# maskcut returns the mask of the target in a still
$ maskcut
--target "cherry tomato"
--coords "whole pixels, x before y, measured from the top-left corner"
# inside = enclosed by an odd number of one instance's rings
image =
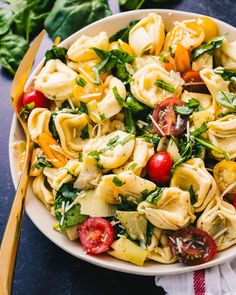
[[[91,217],[87,219],[84,222],[79,225],[79,236],[82,246],[87,253],[94,254],[99,254],[107,251],[111,245],[114,239],[114,230],[110,222],[109,223],[106,219],[99,217]]]
[[[170,234],[169,238],[170,240],[170,245],[172,253],[178,257],[179,261],[187,265],[196,265],[210,261],[215,255],[217,251],[217,247],[215,242],[213,238],[206,232],[194,227],[188,227],[186,228],[180,229]]]
[[[169,153],[167,152],[158,152],[151,157],[147,164],[147,173],[150,179],[156,183],[157,185],[161,185],[162,186],[168,184],[170,177],[172,165],[172,159]]]
[[[152,125],[156,133],[163,136],[166,135],[180,136],[184,131],[186,129],[187,123],[187,118],[178,114],[174,111],[174,107],[176,106],[180,106],[185,105],[183,101],[175,97],[171,97],[164,100],[159,104],[155,107],[153,114],[153,119],[155,120],[156,124],[152,123]],[[159,128],[155,125],[158,124]]]
[[[189,71],[184,72],[181,76],[182,76],[183,80],[185,80],[186,83],[191,82],[202,82],[202,80],[198,71],[191,70]]]
[[[49,105],[50,100],[45,97],[43,93],[37,90],[33,87],[29,87],[25,92],[23,96],[23,98],[22,102],[23,106],[25,106],[33,102],[34,102],[34,108],[40,107],[45,108],[47,108]]]

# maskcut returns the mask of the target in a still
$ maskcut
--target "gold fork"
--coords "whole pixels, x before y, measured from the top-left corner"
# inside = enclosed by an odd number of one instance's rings
[[[24,88],[30,72],[37,52],[46,31],[44,29],[35,39],[22,60],[14,78],[11,89],[11,97],[13,108],[24,131],[26,139],[26,148],[25,157],[22,174],[18,186],[7,223],[3,237],[0,250],[0,295],[7,295],[11,294],[12,281],[14,273],[15,263],[19,240],[24,210],[25,197],[27,189],[29,174],[30,163],[32,154],[33,142],[31,141],[29,132],[25,121],[23,121],[19,115],[18,110],[19,100],[24,92]]]

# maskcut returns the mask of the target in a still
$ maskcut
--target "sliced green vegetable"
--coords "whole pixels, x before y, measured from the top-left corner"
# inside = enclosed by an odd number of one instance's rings
[[[193,61],[197,59],[202,55],[206,53],[211,54],[217,49],[221,47],[225,36],[223,35],[224,36],[219,36],[215,38],[208,41],[207,43],[203,44],[194,50],[192,56]]]
[[[45,22],[45,27],[49,34],[52,39],[54,39],[59,35],[63,40],[80,29],[97,20],[105,18],[107,16],[112,15],[106,0],[56,0],[54,5]]]
[[[216,96],[216,101],[221,105],[225,107],[234,111],[236,111],[236,95],[232,93],[224,91],[219,91]]]
[[[175,88],[170,84],[161,79],[157,79],[155,83],[156,86],[167,91],[171,93],[174,93],[175,92]]]

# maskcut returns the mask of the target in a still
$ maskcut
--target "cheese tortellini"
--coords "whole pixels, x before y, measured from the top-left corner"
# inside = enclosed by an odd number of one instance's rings
[[[151,63],[144,66],[133,75],[133,80],[130,84],[132,94],[141,102],[152,108],[153,108],[164,99],[168,97],[173,95],[180,96],[182,88],[183,81],[179,74],[173,71],[168,72],[161,66],[156,63]],[[169,92],[169,91],[159,87],[155,85],[157,79],[161,80],[167,83],[173,87],[173,93]]]
[[[140,21],[130,30],[129,37],[129,43],[132,48],[137,56],[139,56],[146,52],[150,54],[159,55],[161,51],[164,42],[165,34],[165,30],[163,21],[160,15],[155,13],[151,13]]]
[[[233,115],[228,115],[215,121],[209,122],[208,125],[208,136],[212,143],[219,148],[227,153],[230,159],[235,159],[236,157],[236,116],[232,114]],[[220,159],[225,157],[223,154],[213,150],[211,152],[213,156]]]
[[[67,54],[68,58],[73,61],[76,62],[82,62],[97,58],[96,54],[92,48],[95,47],[100,49],[107,50],[108,48],[109,43],[108,36],[106,32],[102,32],[98,35],[93,37],[83,35],[69,47]]]
[[[222,47],[221,48],[220,57],[222,65],[223,66],[228,69],[235,70],[236,70],[236,41],[230,42],[225,38],[223,41]]]
[[[34,178],[32,186],[34,194],[39,198],[39,200],[43,202],[48,209],[49,209],[53,206],[54,202],[54,198],[53,193],[49,190],[45,184],[46,180],[45,176],[43,174],[39,174],[38,176]]]
[[[185,227],[189,224],[194,222],[196,218],[194,214],[194,210],[191,204],[189,192],[180,189],[175,187],[171,187],[169,188],[165,188],[160,198],[157,200],[156,204],[152,204],[146,201],[142,202],[138,205],[138,212],[143,215],[155,226],[161,229],[177,230],[177,229]]]
[[[56,59],[57,60],[49,60],[36,78],[35,83],[35,88],[40,91],[49,99],[58,101],[67,99],[72,96],[72,84],[76,77],[77,77],[77,73],[70,68],[60,60]]]
[[[236,243],[236,209],[230,204],[220,199],[216,199],[211,202],[207,207],[200,217],[197,222],[197,227],[209,233],[213,237],[216,242],[218,250],[219,251],[223,250],[227,248]]]
[[[219,196],[219,191],[217,187],[216,183],[214,179],[209,172],[205,168],[203,160],[198,158],[194,158],[196,159],[191,159],[177,167],[171,180],[171,187],[178,187],[183,190],[188,191],[191,189],[194,194],[195,200],[192,201],[194,209],[197,212],[203,211],[212,199]]]

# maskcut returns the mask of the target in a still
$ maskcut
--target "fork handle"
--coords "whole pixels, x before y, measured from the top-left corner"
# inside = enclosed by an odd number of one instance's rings
[[[27,135],[26,142],[26,148],[24,164],[22,173],[15,196],[10,213],[3,237],[0,250],[0,295],[7,295],[11,294],[12,281],[14,273],[15,264],[19,241],[24,210],[25,199],[29,177],[29,172],[31,157],[32,157],[33,143]]]

